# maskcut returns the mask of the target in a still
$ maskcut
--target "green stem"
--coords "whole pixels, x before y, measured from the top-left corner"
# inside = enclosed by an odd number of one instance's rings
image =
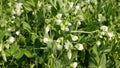
[[[99,31],[97,30],[93,31],[90,31],[92,32],[86,31],[71,31],[71,33],[95,33]]]

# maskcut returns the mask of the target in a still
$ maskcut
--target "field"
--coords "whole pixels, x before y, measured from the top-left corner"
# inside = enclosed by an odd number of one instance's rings
[[[0,68],[120,68],[120,0],[0,0]]]

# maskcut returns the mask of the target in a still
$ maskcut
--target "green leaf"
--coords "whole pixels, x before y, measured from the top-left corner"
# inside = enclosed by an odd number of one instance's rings
[[[89,68],[98,68],[97,65],[96,65],[93,63],[89,63]]]
[[[25,4],[24,8],[28,11],[32,11],[32,9],[29,5]]]
[[[32,58],[33,56],[31,52],[27,50],[24,50],[24,54],[29,58]]]
[[[19,59],[24,55],[24,54],[20,48],[13,56],[14,58]]]
[[[97,47],[98,46],[93,46],[93,52],[95,55],[95,57],[94,57],[98,65],[100,59],[99,58]]]
[[[6,56],[11,56],[11,51],[12,50],[9,49],[5,50]]]
[[[100,62],[99,68],[106,68],[106,57],[104,53],[101,57]]]
[[[35,41],[38,36],[36,35],[38,34],[32,33],[32,37],[31,37],[33,45]]]
[[[5,34],[5,31],[1,31],[0,29],[0,41],[4,38]]]
[[[11,44],[10,51],[12,55],[16,53],[18,50],[19,52],[19,46],[15,44],[13,44],[12,46]]]
[[[116,66],[116,68],[120,68],[120,61],[119,60],[115,60]]]
[[[29,0],[31,1],[26,1],[24,4],[24,8],[28,11],[32,11],[33,9],[34,6],[35,8],[35,4],[34,0]]]
[[[28,23],[24,22],[23,23],[23,28],[29,31],[31,30],[31,27]]]
[[[90,56],[89,64],[89,68],[97,68],[97,63],[94,57],[95,56],[91,57]]]

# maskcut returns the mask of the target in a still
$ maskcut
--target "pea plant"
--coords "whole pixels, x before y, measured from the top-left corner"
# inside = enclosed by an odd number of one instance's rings
[[[120,0],[0,0],[0,67],[3,68],[120,68],[120,12]]]

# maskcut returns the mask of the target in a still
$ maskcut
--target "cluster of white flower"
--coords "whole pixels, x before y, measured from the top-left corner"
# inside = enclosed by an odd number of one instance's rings
[[[111,39],[115,36],[112,32],[108,32],[109,40],[113,40]]]
[[[62,20],[61,21],[62,15],[63,14],[59,13],[56,15],[57,20],[56,18],[56,24],[59,25],[61,24]]]
[[[56,40],[57,44],[57,50],[60,50],[58,51],[62,50],[63,46],[61,44],[63,41],[63,37],[61,37]]]
[[[70,50],[68,49],[72,48],[72,45],[70,41],[68,40],[66,41],[64,46],[66,50]]]
[[[108,35],[110,41],[115,35],[112,33],[114,32],[109,32],[108,29],[108,27],[104,25],[99,28],[102,30],[101,35]]]
[[[77,14],[77,13],[80,8],[80,6],[78,5],[76,6],[75,7],[75,11],[72,13],[76,14]]]
[[[69,28],[64,25],[61,24],[61,30],[65,31],[69,31]]]
[[[63,23],[60,24],[61,30],[65,31],[69,31],[69,26],[73,25],[72,24],[66,21],[63,25]]]
[[[23,11],[22,8],[23,3],[16,3],[15,7],[17,8],[14,10],[12,10],[12,14],[17,14],[19,17]]]
[[[73,2],[70,2],[70,8],[72,8],[74,4]]]
[[[102,14],[98,14],[98,21],[101,22],[106,20],[106,19]]]

